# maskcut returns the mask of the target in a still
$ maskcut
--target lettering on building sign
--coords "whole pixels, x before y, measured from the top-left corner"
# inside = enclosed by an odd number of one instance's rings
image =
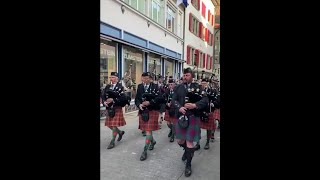
[[[100,49],[100,55],[103,56],[107,56],[105,55],[110,56],[115,56],[115,52],[111,50],[105,49]]]
[[[160,59],[158,59],[150,57],[149,63],[150,62],[152,65],[154,62],[155,59],[156,65],[162,65],[160,63]]]
[[[134,53],[130,54],[127,52],[124,53],[124,58],[130,60],[139,61],[137,62],[142,62],[142,57],[140,57],[135,54]]]

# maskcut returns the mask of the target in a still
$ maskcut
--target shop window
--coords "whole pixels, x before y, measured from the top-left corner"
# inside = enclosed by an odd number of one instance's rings
[[[127,92],[131,99],[135,99],[137,85],[141,83],[141,75],[143,71],[143,52],[135,48],[134,48],[127,46],[123,46],[123,71],[124,69],[123,77],[121,81],[126,90],[126,94]]]
[[[161,72],[161,63],[160,58],[161,60],[160,56],[153,54],[149,54],[148,63],[148,71],[154,74],[155,75],[163,74]]]
[[[117,47],[116,43],[102,39],[101,38],[100,51],[100,88],[104,88],[109,82],[108,74],[109,76],[111,72],[117,71],[117,54],[116,47]]]

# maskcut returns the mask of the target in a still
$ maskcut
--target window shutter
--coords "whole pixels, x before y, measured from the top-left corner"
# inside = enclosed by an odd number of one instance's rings
[[[203,53],[203,59],[202,68],[205,68],[206,59],[206,55],[207,54]]]
[[[192,32],[192,15],[193,14],[189,13],[189,31]]]
[[[190,48],[191,47],[187,46],[187,64],[190,64]]]
[[[199,22],[199,30],[198,35],[201,39],[202,37],[202,29],[203,25],[202,22]]]

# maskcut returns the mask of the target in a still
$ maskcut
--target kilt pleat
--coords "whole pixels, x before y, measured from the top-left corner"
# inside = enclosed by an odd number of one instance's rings
[[[208,122],[200,121],[200,127],[203,129],[211,130],[215,130],[216,129],[215,125],[216,126],[214,117],[214,113],[212,112],[210,113],[209,114],[209,118]]]
[[[154,131],[159,129],[159,127],[160,129],[158,120],[159,116],[159,111],[155,110],[151,110],[150,112],[149,110],[149,120],[147,122],[143,121],[141,116],[142,115],[138,114],[139,118],[139,127],[137,127],[141,130],[148,131]]]
[[[200,118],[193,115],[189,117],[189,127],[184,129],[179,126],[179,123],[176,123],[175,126],[176,138],[179,139],[184,139],[188,141],[198,142],[201,138],[200,131]]]
[[[107,113],[106,115],[105,126],[112,127],[118,127],[126,125],[126,121],[125,121],[122,109],[122,107],[115,107],[115,116],[111,118],[110,118]]]
[[[169,114],[169,110],[166,110],[165,115],[165,121],[172,122],[170,123],[175,124],[177,119],[177,117],[176,116],[170,117]]]

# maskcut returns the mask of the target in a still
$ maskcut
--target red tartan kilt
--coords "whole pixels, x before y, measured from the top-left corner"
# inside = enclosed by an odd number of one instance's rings
[[[214,119],[218,119],[220,122],[220,109],[215,109],[213,113],[213,115]]]
[[[165,115],[165,121],[171,122],[172,124],[176,124],[174,123],[178,120],[177,119],[174,115],[174,117],[170,117],[169,114],[169,110],[166,110]]]
[[[112,127],[118,127],[126,125],[126,121],[125,121],[122,109],[122,107],[115,107],[115,116],[112,118],[109,117],[107,113],[106,112],[106,117],[105,126]]]
[[[209,115],[209,119],[208,122],[200,121],[200,127],[201,129],[214,130],[216,129],[216,126],[214,117],[214,113],[212,111]]]
[[[159,124],[158,120],[159,116],[159,111],[154,110],[150,110],[152,111],[149,111],[149,120],[147,122],[143,121],[141,116],[139,113],[138,117],[139,115],[139,129],[145,131],[154,131],[159,129]]]

